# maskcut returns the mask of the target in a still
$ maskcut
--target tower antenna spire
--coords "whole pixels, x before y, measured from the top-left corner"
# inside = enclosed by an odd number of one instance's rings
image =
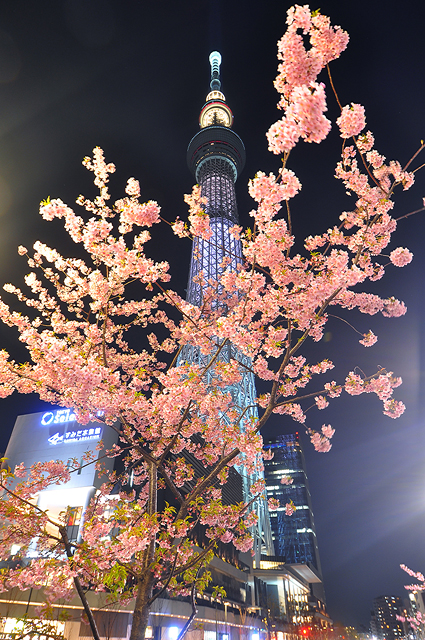
[[[214,51],[210,54],[209,59],[211,67],[211,77],[210,86],[212,91],[216,90],[219,91],[221,87],[220,75],[221,55],[218,51]]]

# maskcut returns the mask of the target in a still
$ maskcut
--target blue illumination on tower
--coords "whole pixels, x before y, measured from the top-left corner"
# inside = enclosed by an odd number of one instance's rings
[[[221,90],[220,72],[221,56],[217,51],[210,54],[211,74],[210,90],[199,118],[200,130],[189,143],[187,154],[188,165],[201,189],[201,195],[207,198],[206,212],[209,216],[212,235],[209,240],[194,238],[187,291],[187,301],[199,307],[206,303],[212,308],[219,303],[216,298],[222,293],[219,284],[214,288],[213,283],[218,283],[224,270],[238,271],[243,261],[241,244],[230,232],[231,227],[239,223],[234,183],[245,165],[245,147],[239,136],[231,130],[233,115]],[[245,368],[251,365],[251,361],[231,344],[226,344],[219,356],[219,360],[226,361],[235,360],[241,363],[242,381],[228,388],[235,404],[246,420],[258,420],[254,375]],[[274,551],[266,501],[258,500],[256,508],[259,519],[258,530],[254,532],[256,560],[259,564],[260,554],[273,555]],[[199,349],[187,345],[180,356],[179,363],[190,362],[206,367],[210,357],[202,354]],[[248,498],[248,488],[257,478],[245,476],[240,468],[243,481],[245,498]],[[209,371],[206,376],[210,381],[214,373]]]

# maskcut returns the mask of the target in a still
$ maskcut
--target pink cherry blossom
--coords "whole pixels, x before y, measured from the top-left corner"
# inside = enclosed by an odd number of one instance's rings
[[[388,416],[394,419],[400,417],[404,413],[405,409],[405,405],[400,401],[394,399],[384,400],[384,409],[383,413]]]
[[[351,103],[351,105],[344,106],[340,116],[336,121],[341,133],[341,138],[347,138],[358,135],[364,128],[366,124],[364,107],[362,105]]]
[[[406,313],[407,309],[404,303],[392,297],[384,301],[384,307],[382,311],[383,315],[387,317],[400,317]]]
[[[408,264],[412,261],[413,255],[409,250],[401,247],[400,247],[390,252],[390,260],[395,266],[402,267]]]
[[[421,582],[425,582],[425,578],[423,574],[419,572],[416,572],[412,570],[405,565],[404,564],[400,564],[401,569],[405,571],[410,576],[415,578]]]
[[[324,396],[317,396],[313,399],[315,399],[316,405],[318,409],[325,409],[329,404],[329,403]]]
[[[326,436],[329,440],[334,435],[335,431],[330,425],[323,425],[321,429],[322,432],[324,436]]]
[[[316,451],[326,453],[330,450],[332,446],[329,440],[329,437],[324,434],[320,434],[319,432],[311,432],[310,439]],[[332,434],[333,436],[333,430],[331,430]],[[330,427],[327,428],[330,429]]]
[[[127,184],[125,191],[130,196],[138,198],[140,195],[140,188],[139,181],[134,179],[135,178],[129,178]]]
[[[360,153],[365,153],[369,151],[373,148],[374,142],[374,138],[373,134],[368,130],[365,134],[360,134],[357,140],[357,148]]]
[[[377,342],[377,337],[370,329],[367,334],[363,334],[363,338],[358,342],[361,344],[368,347],[371,346]]]
[[[285,506],[285,513],[287,516],[291,516],[295,511],[296,510],[295,506],[291,500],[291,503],[287,503]]]
[[[268,509],[271,511],[275,511],[280,507],[280,503],[278,499],[274,498],[269,498],[268,501]]]

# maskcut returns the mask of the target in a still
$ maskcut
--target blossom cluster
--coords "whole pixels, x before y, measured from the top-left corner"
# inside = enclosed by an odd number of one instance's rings
[[[301,138],[308,142],[321,142],[328,134],[332,125],[324,115],[327,109],[324,85],[316,82],[317,77],[322,69],[331,61],[339,57],[348,44],[348,34],[339,27],[331,27],[329,19],[318,12],[312,13],[307,5],[302,6],[296,5],[288,10],[287,19],[288,29],[278,44],[279,72],[275,82],[275,87],[282,96],[279,106],[284,110],[285,115],[269,129],[267,136],[270,150],[276,154],[290,151]],[[308,38],[310,47],[306,49],[303,38]]]

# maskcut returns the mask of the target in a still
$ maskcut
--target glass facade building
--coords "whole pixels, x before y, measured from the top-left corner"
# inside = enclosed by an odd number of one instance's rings
[[[268,442],[265,447],[275,454],[272,460],[265,461],[265,473],[268,498],[274,498],[278,500],[281,506],[275,511],[270,513],[271,528],[276,555],[285,559],[286,564],[306,564],[312,566],[321,578],[321,569],[309,488],[302,445],[298,433],[282,435]],[[286,515],[286,504],[294,504],[295,512],[290,516]],[[287,485],[280,482],[285,478],[293,482]]]

